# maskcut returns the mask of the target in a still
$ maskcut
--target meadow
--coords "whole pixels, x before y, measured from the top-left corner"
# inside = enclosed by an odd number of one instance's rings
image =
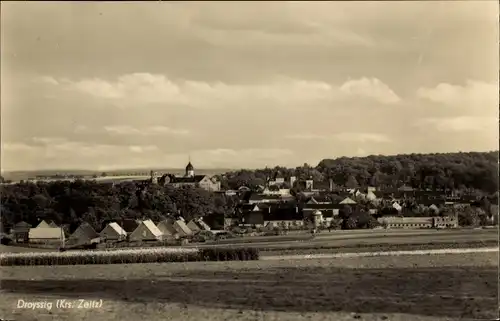
[[[468,253],[463,254],[342,258],[328,259],[174,263],[164,264],[140,264],[37,267],[0,267],[2,294],[3,299],[0,303],[0,314],[8,319],[25,320],[141,320],[275,320],[417,320],[491,319],[497,317],[498,289],[498,255],[494,253]],[[87,299],[103,300],[102,307],[93,309],[64,309],[38,310],[16,309],[18,299],[29,300]]]

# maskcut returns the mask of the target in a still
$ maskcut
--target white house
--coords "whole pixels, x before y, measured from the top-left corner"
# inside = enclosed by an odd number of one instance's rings
[[[143,220],[139,225],[130,235],[129,238],[130,241],[143,241],[162,240],[163,234],[154,223],[153,221],[149,220]]]
[[[119,225],[115,222],[112,222],[107,225],[99,234],[99,236],[108,240],[122,240],[126,239],[127,235],[127,232]]]

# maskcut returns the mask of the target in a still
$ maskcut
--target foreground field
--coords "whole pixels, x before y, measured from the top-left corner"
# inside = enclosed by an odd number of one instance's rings
[[[38,267],[0,267],[2,299],[0,303],[0,315],[4,318],[19,320],[194,320],[322,320],[432,320],[489,319],[497,317],[498,287],[498,255],[490,253],[469,254],[300,260],[156,264]],[[93,309],[61,308],[54,307],[50,310],[16,309],[19,298],[26,301],[66,299],[103,299],[102,307]]]

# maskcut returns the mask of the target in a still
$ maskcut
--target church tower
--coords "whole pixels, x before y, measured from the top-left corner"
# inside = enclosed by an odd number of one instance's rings
[[[195,175],[194,168],[189,159],[189,162],[187,166],[186,165],[185,173],[185,177],[194,177]]]

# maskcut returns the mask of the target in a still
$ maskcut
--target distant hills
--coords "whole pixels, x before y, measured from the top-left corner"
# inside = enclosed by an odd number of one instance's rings
[[[57,175],[66,176],[81,176],[89,179],[95,175],[99,177],[104,173],[108,176],[149,176],[151,170],[155,172],[160,173],[183,174],[186,169],[172,168],[159,168],[161,169],[126,169],[103,171],[81,170],[76,169],[74,170],[44,170],[22,171],[17,171],[3,172],[2,175],[6,180],[16,181],[32,179],[36,179],[38,177],[53,177]],[[215,175],[230,171],[235,169],[195,169],[198,174]]]

